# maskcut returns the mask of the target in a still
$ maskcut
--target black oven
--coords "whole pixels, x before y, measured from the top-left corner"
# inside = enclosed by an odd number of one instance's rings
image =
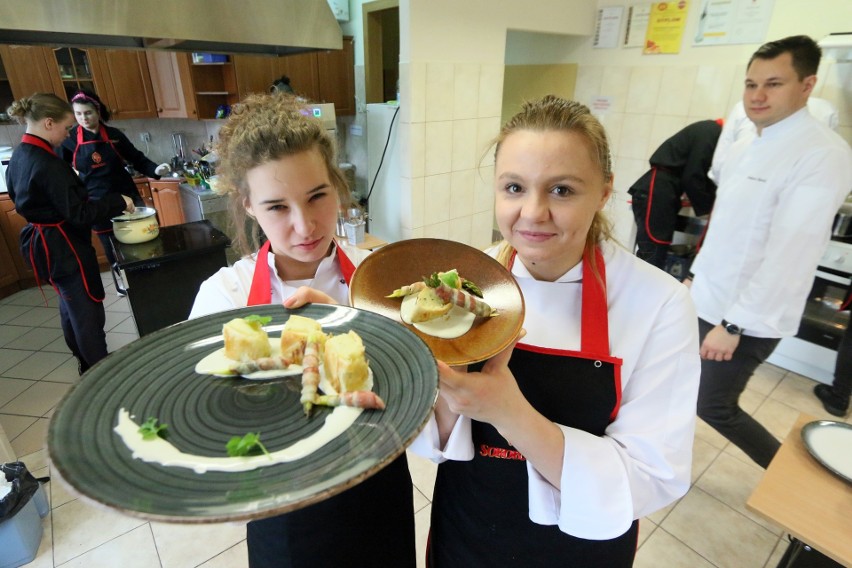
[[[812,289],[808,297],[798,333],[796,337],[808,342],[825,347],[832,350],[837,350],[845,330],[849,326],[850,312],[840,310],[846,298],[850,283],[850,276],[839,271],[821,267],[817,271]]]

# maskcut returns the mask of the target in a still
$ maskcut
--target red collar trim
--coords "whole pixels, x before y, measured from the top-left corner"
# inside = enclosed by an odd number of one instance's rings
[[[28,144],[36,146],[46,151],[55,156],[56,156],[56,153],[52,147],[43,138],[27,133],[22,136],[21,143]]]

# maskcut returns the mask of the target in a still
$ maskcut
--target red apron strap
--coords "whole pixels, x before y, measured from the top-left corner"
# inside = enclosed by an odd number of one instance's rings
[[[656,176],[658,169],[655,165],[652,169],[652,176],[650,182],[646,209],[645,222],[644,220],[646,234],[651,241],[657,244],[670,245],[672,241],[665,241],[654,237],[650,228],[650,220]]]
[[[356,268],[353,263],[345,253],[342,248],[338,244],[337,249],[337,255],[338,259],[344,279],[347,285],[349,285]]]
[[[584,253],[583,264],[582,299],[581,332],[581,352],[590,354],[609,355],[608,319],[605,262],[599,247],[595,247],[595,263],[601,278],[599,278],[594,274],[588,254]]]
[[[271,244],[268,240],[261,247],[256,256],[256,262],[247,304],[247,306],[262,305],[271,303],[271,276],[268,261],[268,255]]]

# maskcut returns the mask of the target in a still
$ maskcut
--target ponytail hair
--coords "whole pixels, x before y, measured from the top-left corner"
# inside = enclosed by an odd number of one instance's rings
[[[74,112],[68,102],[51,93],[37,93],[15,101],[8,107],[7,112],[8,115],[15,118],[20,124],[24,124],[28,121],[33,122],[37,122],[49,117],[54,120],[61,120]]]

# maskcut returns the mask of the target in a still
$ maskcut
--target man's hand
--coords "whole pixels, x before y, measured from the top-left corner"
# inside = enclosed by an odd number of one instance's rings
[[[721,325],[716,325],[705,337],[700,348],[700,356],[704,359],[719,361],[729,361],[738,346],[741,336],[728,333]]]

